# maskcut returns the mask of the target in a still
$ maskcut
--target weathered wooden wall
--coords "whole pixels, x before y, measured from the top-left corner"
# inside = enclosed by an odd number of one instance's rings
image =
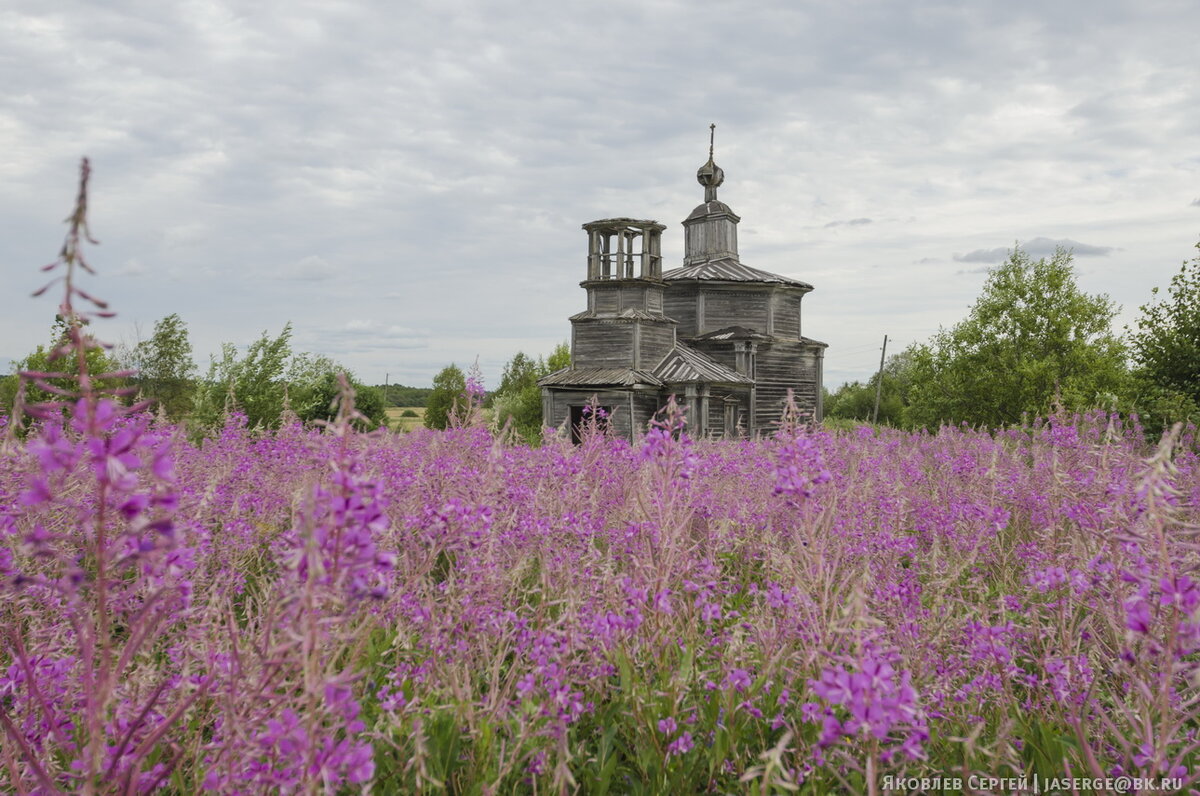
[[[709,404],[707,436],[713,438],[734,437],[737,433],[737,424],[740,416],[742,419],[742,434],[750,434],[749,421],[750,389],[734,390],[713,389],[710,397]],[[731,422],[726,425],[726,412],[727,398],[732,398]]]
[[[773,327],[775,336],[793,339],[799,339],[801,326],[800,313],[801,297],[789,292],[780,291],[772,295],[773,311]]]
[[[762,331],[767,330],[767,321],[769,293],[762,291],[743,291],[724,289],[718,291],[706,290],[701,288],[703,321],[699,324],[699,333],[703,334],[732,326],[743,326]]]
[[[736,224],[726,217],[714,219],[703,223],[689,224],[685,225],[685,251],[700,253],[694,256],[693,261],[726,257],[737,258],[738,247]]]
[[[612,433],[630,439],[634,423],[631,418],[630,393],[626,391],[607,389],[595,389],[591,390],[549,390],[549,419],[543,421],[548,425],[559,428],[569,423],[571,406],[584,406],[594,403],[599,406],[611,407],[612,413],[610,420]],[[567,428],[568,436],[571,429]]]
[[[765,433],[778,424],[786,401],[787,391],[791,389],[798,407],[815,413],[817,393],[819,389],[816,364],[806,346],[798,341],[778,341],[759,346],[757,360],[757,397],[755,409],[755,420],[758,431]]]
[[[572,362],[577,367],[632,367],[632,356],[634,344],[634,323],[619,321],[588,320],[576,322],[573,327],[573,339]]]
[[[681,339],[694,337],[698,335],[697,328],[697,287],[693,284],[674,284],[669,287],[663,299],[663,311],[665,315],[677,321],[677,334]]]
[[[641,324],[637,335],[639,344],[639,357],[636,365],[639,369],[652,370],[674,347],[676,340],[676,329],[674,324],[645,322]]]

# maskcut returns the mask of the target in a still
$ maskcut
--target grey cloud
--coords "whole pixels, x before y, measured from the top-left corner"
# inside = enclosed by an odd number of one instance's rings
[[[1197,198],[1190,203],[1190,206],[1193,206],[1200,207],[1200,198]]]
[[[1033,257],[1041,257],[1052,255],[1059,247],[1073,251],[1076,256],[1107,256],[1115,251],[1115,247],[1089,245],[1068,238],[1060,239],[1053,239],[1045,237],[1038,237],[1025,242],[1017,242],[1021,250]],[[1011,247],[998,247],[991,249],[979,249],[963,254],[954,253],[953,260],[960,262],[996,263],[1004,261],[1012,251]]]
[[[986,265],[972,269],[961,269],[956,271],[956,275],[967,275],[987,273],[992,269]]]
[[[1075,5],[984,0],[962,7],[935,2],[701,4],[698,8],[676,0],[611,0],[602,16],[584,5],[535,0],[502,9],[487,2],[344,0],[328,3],[194,3],[187,14],[137,0],[8,0],[0,14],[0,183],[0,263],[30,263],[31,273],[57,249],[79,155],[93,158],[92,229],[104,243],[91,256],[103,275],[135,262],[180,279],[122,279],[119,294],[96,287],[128,319],[152,320],[176,310],[188,321],[201,360],[225,338],[248,340],[293,318],[300,349],[335,355],[369,381],[402,371],[429,377],[450,360],[504,362],[516,345],[495,335],[521,335],[526,352],[548,351],[570,333],[566,317],[581,309],[582,221],[616,215],[655,217],[668,224],[663,255],[670,265],[682,260],[681,221],[702,198],[693,175],[707,154],[709,122],[717,122],[716,158],[728,175],[719,195],[741,215],[742,257],[755,267],[812,280],[819,291],[806,300],[805,333],[833,343],[827,364],[833,370],[848,306],[859,307],[858,268],[892,294],[914,269],[864,269],[863,263],[903,264],[928,251],[952,252],[964,229],[988,231],[999,244],[1029,227],[1029,215],[1085,238],[1132,249],[1135,241],[1164,241],[1141,262],[1177,263],[1168,229],[1145,230],[1155,197],[1187,195],[1176,153],[1200,151],[1200,93],[1190,32],[1200,27],[1200,5],[1125,0],[1095,4],[1082,37]],[[14,304],[0,309],[0,338],[16,357],[43,341],[54,307]],[[934,329],[968,296],[972,279],[927,286],[939,304],[912,297]],[[1005,249],[964,254],[967,267],[1003,260]],[[819,232],[867,224],[861,213],[875,212],[871,235]],[[879,232],[911,214],[921,220],[885,239]],[[346,318],[379,318],[370,329],[347,329]],[[337,278],[335,265],[353,265],[353,280]],[[1103,265],[1135,270],[1114,253]]]

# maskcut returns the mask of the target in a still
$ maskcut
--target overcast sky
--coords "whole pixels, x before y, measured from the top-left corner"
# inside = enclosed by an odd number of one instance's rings
[[[617,215],[661,220],[668,267],[682,261],[682,220],[704,197],[694,173],[707,157],[709,122],[717,123],[716,158],[727,174],[719,197],[739,213],[742,262],[814,284],[805,301],[804,334],[827,342],[826,386],[870,376],[884,333],[893,352],[963,318],[992,267],[1017,240],[1039,257],[1061,242],[1074,247],[1082,286],[1122,304],[1118,328],[1192,255],[1200,232],[1200,4],[1194,0],[730,2],[640,0],[504,2],[141,0],[0,0],[0,369],[48,339],[56,301],[30,298],[61,243],[81,155],[93,161],[91,261],[101,273],[87,288],[112,302],[120,317],[98,328],[110,340],[131,342],[173,311],[187,322],[202,370],[224,340],[242,345],[291,321],[297,350],[327,354],[369,381],[426,385],[444,364],[479,362],[490,387],[513,352],[544,354],[569,336],[568,316],[584,308],[585,221]]]

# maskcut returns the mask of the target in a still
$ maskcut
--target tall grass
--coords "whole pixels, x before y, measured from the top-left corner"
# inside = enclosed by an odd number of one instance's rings
[[[1059,417],[997,434],[948,427],[936,435],[865,428],[831,434],[788,423],[770,440],[693,442],[676,410],[634,445],[593,433],[577,447],[555,437],[538,449],[510,445],[490,433],[476,408],[448,431],[366,434],[353,431],[353,394],[345,387],[337,423],[257,432],[232,414],[220,434],[195,445],[171,425],[97,395],[81,380],[78,394],[43,409],[27,440],[9,436],[0,466],[0,628],[0,768],[11,792],[275,792],[500,793],[882,792],[885,776],[995,775],[1179,777],[1183,788],[1195,783],[1200,592],[1196,540],[1200,479],[1194,430],[1175,430],[1153,451],[1137,429],[1109,416]]]

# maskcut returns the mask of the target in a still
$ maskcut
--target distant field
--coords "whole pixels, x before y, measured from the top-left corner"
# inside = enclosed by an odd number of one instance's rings
[[[389,426],[393,429],[407,431],[423,426],[423,420],[425,412],[425,407],[388,407],[386,411]],[[415,417],[405,417],[401,416],[407,411],[413,411],[417,416]]]
[[[388,407],[386,411],[389,426],[394,430],[408,431],[424,426],[425,407]],[[492,409],[482,409],[484,421],[490,423],[492,418]],[[403,413],[409,410],[416,413],[417,417],[402,417]]]

